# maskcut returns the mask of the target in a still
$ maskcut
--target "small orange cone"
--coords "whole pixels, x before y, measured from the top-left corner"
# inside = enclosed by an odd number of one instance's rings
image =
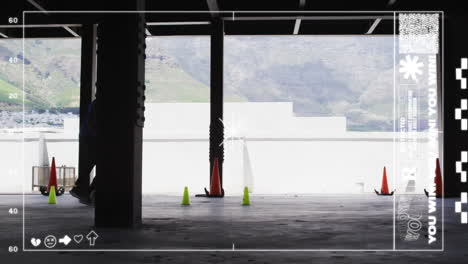
[[[215,158],[214,161],[210,186],[210,192],[208,193],[207,194],[208,197],[222,197],[224,196],[223,193],[221,186],[220,177],[219,171],[218,158]]]
[[[386,167],[384,165],[382,180],[382,184],[380,194],[379,192],[375,190],[376,194],[379,195],[393,195],[394,192],[392,192],[390,193],[389,191],[387,179]]]
[[[441,198],[443,195],[443,185],[441,171],[440,167],[439,158],[437,158],[436,161],[436,165],[434,181],[435,187],[435,197],[437,198]],[[429,198],[429,193],[425,188],[425,193]]]
[[[56,191],[58,190],[57,181],[56,170],[55,159],[53,156],[52,161],[52,163],[50,171],[50,176],[48,185],[47,192],[51,192],[50,191],[51,186],[54,186],[54,190]]]
[[[386,168],[385,166],[383,170],[382,185],[381,190],[381,194],[389,194],[388,184],[387,179]]]

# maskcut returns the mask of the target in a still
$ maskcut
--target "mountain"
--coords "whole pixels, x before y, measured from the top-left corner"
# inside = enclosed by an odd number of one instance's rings
[[[25,106],[29,109],[45,109],[55,107],[77,107],[79,100],[79,75],[80,51],[79,40],[64,39],[59,41],[47,40],[31,39],[24,42],[24,50],[22,40],[4,40],[0,41],[0,94],[2,109],[12,110],[21,109],[22,105],[23,69],[24,62],[24,78]],[[3,99],[12,97],[17,99],[3,100]],[[18,58],[17,63],[11,58]],[[13,96],[16,92],[19,96]]]
[[[25,93],[25,107],[31,109],[68,108],[79,106],[80,58],[80,39],[54,39],[42,40],[26,40],[23,55],[22,40],[0,40],[0,107],[4,110],[20,110],[22,106],[22,67],[24,61]],[[209,102],[209,84],[201,82],[186,72],[175,58],[167,55],[159,46],[155,45],[147,47],[146,74],[147,95],[148,102]],[[11,63],[11,58],[18,58],[17,63]]]
[[[347,116],[349,130],[391,130],[393,125],[393,36],[372,37],[352,36],[285,36],[281,37],[267,36],[228,36],[225,40],[224,81],[226,102],[239,101],[261,102],[270,101],[293,101],[295,114],[299,116]],[[79,104],[80,52],[80,39],[33,39],[24,41],[24,52],[21,40],[0,40],[0,110],[21,110],[23,100],[22,95],[22,73],[24,61],[25,91],[25,105],[27,109],[76,108]],[[209,37],[163,37],[147,38],[147,49],[146,70],[147,102],[209,102],[210,64],[210,44]],[[9,62],[12,57],[19,58],[17,63]]]
[[[233,101],[267,102],[292,101],[296,116],[347,116],[348,129],[363,131],[391,131],[393,127],[393,105],[394,41],[392,36],[226,36],[224,44],[225,49],[224,70],[224,97],[226,102]],[[174,38],[154,39],[171,57],[176,58],[183,69],[200,82],[209,84],[209,37],[189,38]]]

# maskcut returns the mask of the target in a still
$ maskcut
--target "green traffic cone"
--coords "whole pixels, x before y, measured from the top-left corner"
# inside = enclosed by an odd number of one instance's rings
[[[189,187],[184,187],[184,191],[183,196],[182,205],[190,205],[189,195],[188,188]]]
[[[246,188],[245,186],[244,191],[243,199],[242,204],[242,205],[246,205],[244,206],[250,205],[249,191],[247,186]]]
[[[51,187],[50,185],[49,196],[48,204],[55,204],[57,203],[56,199],[56,195],[55,186],[52,185]]]

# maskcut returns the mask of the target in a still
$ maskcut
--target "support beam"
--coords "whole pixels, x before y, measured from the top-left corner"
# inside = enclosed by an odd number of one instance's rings
[[[219,17],[219,13],[218,13],[220,9],[219,8],[219,4],[218,6],[217,0],[207,0],[207,2],[208,8],[211,13],[212,18],[216,18]]]
[[[27,0],[28,2],[40,11],[44,13],[47,13],[47,10],[46,10],[39,4],[35,1],[33,0]]]
[[[81,27],[81,24],[28,24],[24,25],[18,24],[10,24],[6,25],[0,25],[0,28],[4,29],[13,28],[51,28],[70,27]]]
[[[82,26],[81,53],[80,90],[80,128],[85,127],[87,120],[89,106],[95,95],[96,71],[96,25],[90,24]],[[79,180],[77,183],[82,190],[88,191],[88,187],[90,183],[90,172],[89,170],[90,164],[89,160],[91,159],[89,151],[90,144],[95,144],[95,142],[84,142],[90,140],[83,135],[80,135],[79,142],[79,159],[78,166]]]
[[[98,27],[97,94],[98,143],[97,162],[95,224],[99,227],[115,227],[126,228],[137,227],[141,225],[142,209],[142,136],[144,122],[145,58],[145,14],[125,13],[123,14],[108,14]],[[137,10],[142,10],[144,1],[138,0],[137,5]]]
[[[211,23],[208,21],[188,21],[184,22],[151,22],[147,23],[147,25],[152,26],[175,26],[194,25],[208,25]]]
[[[382,20],[381,18],[376,18],[378,19],[375,19],[373,23],[369,29],[366,33],[367,34],[372,34],[375,29]]]
[[[368,34],[372,34],[376,28],[380,23],[382,20],[382,18],[378,18],[374,20],[374,21],[367,32],[364,34],[370,35]],[[391,0],[387,3],[387,7],[389,7],[393,5],[394,3],[395,5],[396,0]]]
[[[190,35],[204,35],[209,36],[211,33],[211,28],[209,24],[207,25],[184,25],[152,26],[148,26],[148,30],[151,35],[156,36],[163,36]]]
[[[294,35],[298,35],[300,27],[301,21],[301,19],[296,19],[294,28],[293,33]]]
[[[312,21],[316,20],[321,21],[350,21],[367,20],[371,20],[380,18],[383,20],[393,20],[395,16],[387,15],[326,15],[310,15],[306,14],[290,15],[268,15],[256,16],[248,14],[249,15],[241,15],[242,13],[238,12],[240,13],[236,13],[235,21],[273,21],[296,20],[299,16],[302,21]],[[223,20],[230,21],[234,20],[231,16],[223,17]]]
[[[295,23],[293,33],[294,35],[298,35],[300,30],[301,23],[301,19],[299,18],[298,17],[295,21]],[[299,0],[299,10],[304,10],[305,4],[306,4],[306,0]]]
[[[64,29],[69,32],[72,36],[77,37],[79,37],[79,35],[73,30],[69,27],[67,26],[65,26]]]
[[[211,60],[210,69],[211,73],[210,92],[210,133],[209,137],[210,153],[209,151],[210,167],[209,175],[210,181],[215,158],[218,159],[221,182],[221,186],[223,186],[223,172],[224,150],[224,146],[222,143],[224,139],[224,128],[221,121],[223,118],[223,61],[224,51],[223,53],[224,30],[223,21],[220,19],[214,19],[212,23],[211,42]]]
[[[34,0],[27,0],[28,2],[43,13],[47,15],[48,15],[48,11],[39,4]],[[63,26],[63,28],[73,36],[75,37],[79,37],[79,35],[73,30],[68,26]]]

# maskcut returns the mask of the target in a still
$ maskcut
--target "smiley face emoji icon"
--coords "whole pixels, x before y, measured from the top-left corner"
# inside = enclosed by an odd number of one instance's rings
[[[44,245],[48,248],[52,248],[56,246],[57,242],[57,241],[56,237],[52,235],[47,235],[49,236],[45,237],[44,241]]]

